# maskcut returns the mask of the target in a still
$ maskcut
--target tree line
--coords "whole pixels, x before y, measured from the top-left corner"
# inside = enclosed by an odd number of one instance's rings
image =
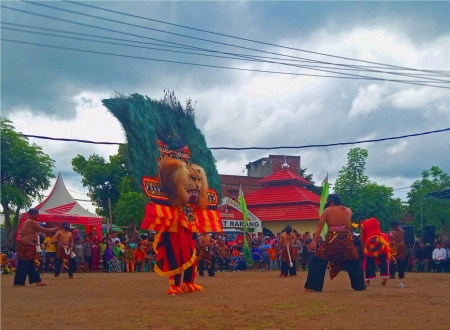
[[[422,195],[428,192],[444,189],[450,187],[450,175],[435,165],[421,173],[421,178],[413,183],[407,195],[407,203],[403,204],[400,198],[395,198],[393,188],[372,182],[365,173],[366,162],[369,155],[368,150],[361,148],[352,148],[347,154],[347,164],[340,170],[333,188],[336,193],[340,195],[342,202],[353,210],[353,222],[361,216],[374,217],[380,220],[384,230],[388,230],[391,219],[403,222],[411,218],[417,231],[420,232],[421,208]],[[40,146],[29,142],[27,138],[17,131],[8,119],[0,118],[1,130],[1,205],[5,220],[4,228],[7,235],[6,246],[13,247],[21,213],[31,206],[33,202],[43,200],[43,191],[49,188],[51,179],[55,178],[53,171],[55,161],[45,154]],[[134,229],[143,220],[145,207],[148,200],[140,186],[140,182],[133,177],[129,168],[126,145],[120,145],[117,154],[110,156],[108,160],[96,154],[91,155],[87,159],[81,154],[72,159],[73,170],[81,176],[81,182],[88,190],[88,196],[96,207],[96,213],[102,217],[109,217],[108,198],[111,202],[114,223]],[[423,217],[425,225],[435,225],[438,233],[443,226],[450,226],[450,203],[430,201],[423,204]],[[306,175],[306,169],[302,169],[300,175],[312,181],[312,175]],[[318,194],[321,192],[321,188],[313,185],[309,189]]]

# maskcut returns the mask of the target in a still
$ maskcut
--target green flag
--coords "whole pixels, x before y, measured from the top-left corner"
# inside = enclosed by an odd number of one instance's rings
[[[328,176],[328,172],[327,175],[325,179],[323,180],[322,185],[323,188],[320,200],[319,217],[320,217],[324,209],[325,205],[327,201],[327,198],[329,194],[329,189]],[[328,227],[326,223],[325,224],[321,233],[320,236],[324,237],[324,236],[327,232]]]
[[[241,185],[239,188],[239,194],[238,199],[242,213],[243,217],[244,237],[244,253],[247,263],[248,267],[252,267],[252,261],[250,248],[247,241],[247,222],[248,212],[244,196]]]

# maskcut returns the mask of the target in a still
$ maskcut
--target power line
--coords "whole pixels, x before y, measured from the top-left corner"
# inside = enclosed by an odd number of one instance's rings
[[[230,56],[226,56],[206,54],[197,53],[184,51],[141,46],[125,44],[121,43],[96,40],[60,35],[55,35],[55,34],[32,31],[18,29],[6,27],[1,28],[7,30],[29,33],[34,34],[50,36],[69,39],[94,42],[99,43],[108,44],[131,47],[145,49],[150,49],[160,51],[193,55],[211,57],[223,58],[268,63],[290,66],[309,69],[314,67],[303,65],[296,65],[287,63],[283,63],[263,60],[251,58],[245,58]],[[426,80],[419,81],[415,80],[388,80],[393,82],[414,83],[450,83],[450,81],[432,78],[425,78]],[[372,80],[382,79],[384,78],[371,77],[349,74],[326,70],[318,70],[322,71],[341,74],[346,75],[353,77],[362,78]],[[407,76],[415,77],[417,76],[408,75]],[[343,69],[342,67],[337,69]],[[240,54],[234,54],[237,55],[242,55]],[[357,70],[355,69],[349,69],[352,70]],[[349,70],[348,68],[344,70]]]
[[[374,64],[379,65],[396,68],[418,71],[429,71],[427,70],[421,70],[386,64],[375,62],[356,59],[340,56],[296,48],[279,45],[260,41],[216,32],[200,29],[178,24],[172,23],[131,14],[112,10],[88,4],[78,2],[74,1],[63,1],[76,5],[83,6],[100,10],[114,13],[131,17],[138,18],[159,23],[183,28],[215,35],[223,36],[235,39],[276,47],[319,55],[348,60],[362,62],[370,64]],[[208,40],[206,39],[206,41],[215,42]],[[181,35],[187,37],[191,36]]]
[[[102,20],[116,23],[129,26],[137,27],[158,32],[163,33],[169,34],[202,41],[223,45],[249,50],[266,53],[284,56],[291,57],[292,56],[271,52],[261,50],[242,46],[235,45],[197,37],[176,33],[148,27],[144,26],[120,21],[111,19],[70,10],[52,6],[40,3],[32,2],[26,2],[33,5],[34,5],[52,9],[70,13]],[[345,74],[343,73],[335,72],[318,69],[310,68],[313,70],[323,71],[332,73]],[[339,64],[334,64],[334,65],[355,67],[351,65]],[[329,63],[321,61],[315,61],[316,63],[329,64]],[[415,71],[423,71],[423,70],[404,68]],[[367,62],[373,64],[380,64],[375,62]],[[356,61],[355,59],[345,58],[347,59]],[[403,68],[398,66],[392,66],[398,68]],[[303,59],[300,57],[293,57],[296,58]],[[39,14],[39,16],[47,16],[43,15]],[[392,74],[399,74],[397,73],[389,73]],[[6,7],[4,7],[10,9],[12,8]],[[384,66],[390,66],[389,64]]]
[[[267,63],[283,65],[309,69],[310,66],[299,65],[256,59],[235,57],[231,56],[226,56],[206,54],[184,51],[142,46],[125,44],[121,43],[97,40],[53,34],[49,33],[38,32],[6,27],[2,27],[3,30],[8,30],[28,33],[69,39],[93,42],[98,43],[115,45],[131,47],[143,49],[148,49],[167,52],[178,53],[201,56],[220,58],[235,59],[239,60],[248,61]],[[384,78],[370,77],[360,75],[356,75],[331,71],[327,70],[319,70],[322,71],[336,73],[346,75],[352,77],[359,78],[367,80],[377,80],[381,79],[387,81],[399,82],[406,83],[450,83],[450,81],[432,78],[426,78],[427,80],[399,80],[395,79],[385,80]]]
[[[328,147],[344,145],[352,145],[373,142],[378,142],[408,138],[445,132],[450,130],[450,128],[446,128],[442,129],[424,132],[398,136],[384,138],[364,140],[357,141],[351,142],[343,142],[324,144],[315,144],[299,146],[287,146],[265,147],[241,147],[237,148],[231,147],[212,147],[208,149],[212,150],[236,150],[234,151],[243,150],[263,150],[286,149],[302,149],[309,148]],[[107,142],[98,142],[86,140],[75,139],[61,138],[57,138],[45,136],[33,135],[21,134],[25,137],[30,138],[35,138],[49,140],[69,142],[75,142],[91,144],[116,145],[120,145],[125,143]]]
[[[115,30],[105,28],[93,25],[82,23],[54,17],[46,15],[18,9],[1,5],[2,8],[10,9],[16,11],[26,13],[33,15],[47,18],[70,23],[113,32],[154,40],[167,43],[185,46],[187,45],[167,41],[159,39],[137,35]],[[448,88],[446,87],[431,85],[427,85],[417,82],[412,81],[394,80],[390,80],[382,78],[360,76],[364,79],[386,81],[398,82],[416,85],[433,87],[444,88]],[[236,47],[243,48],[265,53],[273,54],[281,56],[286,56],[292,58],[296,58],[301,59],[303,58],[281,54],[259,50],[245,47],[237,46],[233,46]],[[329,71],[318,69],[312,69],[310,66],[308,69],[316,70],[335,73],[342,75],[346,75],[355,76],[349,74],[338,72]],[[310,60],[311,62],[316,63],[321,63],[335,65],[340,65],[346,67],[349,65],[341,64],[336,64],[320,61],[316,61]],[[67,11],[67,10],[55,7],[40,4],[32,3],[33,4],[40,5],[54,9],[58,10]],[[193,47],[193,49],[205,51],[210,51],[212,50],[207,50],[196,47]],[[337,76],[313,75],[308,76],[331,77],[335,77]],[[253,70],[256,72],[264,72],[261,70]],[[251,56],[245,55],[241,55],[246,57],[253,58]],[[100,19],[105,19],[101,17],[93,16]],[[83,15],[83,13],[73,12],[78,14]],[[114,21],[118,23],[126,24],[122,22]],[[426,83],[431,83],[431,81],[426,81]],[[56,47],[54,46],[46,46],[49,47]],[[359,67],[357,66],[349,66],[352,67]],[[340,78],[346,78],[345,76]]]
[[[321,77],[343,79],[371,80],[378,81],[388,81],[404,83],[414,85],[450,89],[450,87],[431,85],[419,82],[408,81],[379,78],[365,78],[341,76],[322,75],[276,71],[240,68],[234,67],[216,65],[187,62],[168,60],[153,58],[121,54],[110,53],[106,52],[89,50],[58,46],[28,42],[3,38],[0,39],[0,40],[15,43],[27,45],[72,51],[120,57],[138,59],[161,62],[196,66],[212,68],[216,68],[240,71],[267,73],[298,76]]]

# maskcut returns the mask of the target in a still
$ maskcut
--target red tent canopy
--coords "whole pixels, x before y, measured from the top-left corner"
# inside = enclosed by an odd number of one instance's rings
[[[70,194],[64,184],[61,173],[59,173],[55,184],[49,196],[36,207],[39,211],[38,222],[52,222],[61,223],[66,221],[72,224],[83,225],[86,227],[86,233],[96,232],[99,240],[101,240],[102,230],[102,218],[91,213],[82,207]],[[23,213],[20,220],[18,234],[19,233],[24,221],[28,220],[28,214]]]

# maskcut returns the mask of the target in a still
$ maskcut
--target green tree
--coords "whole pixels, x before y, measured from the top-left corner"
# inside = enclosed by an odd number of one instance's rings
[[[407,195],[409,207],[408,211],[414,218],[414,224],[417,230],[421,231],[421,204],[423,195],[430,192],[445,189],[450,187],[450,175],[437,166],[432,166],[430,170],[424,170],[421,174],[421,179],[416,181],[411,185],[411,189]],[[439,231],[444,226],[450,226],[450,203],[448,200],[430,199],[424,199],[423,204],[423,221],[425,225],[435,225]]]
[[[362,188],[369,182],[369,178],[365,174],[365,170],[366,160],[368,156],[368,151],[358,147],[357,148],[353,148],[348,152],[347,157],[348,163],[339,171],[339,175],[335,183],[334,190],[341,198],[342,201],[346,203],[350,203],[360,196]]]
[[[384,186],[370,181],[368,177],[365,173],[366,160],[368,156],[368,150],[360,148],[352,148],[347,155],[348,163],[339,171],[339,175],[335,183],[334,190],[341,198],[342,203],[352,209],[354,221],[361,216],[370,217],[375,217],[381,222],[382,230],[388,230],[390,221],[396,219],[403,219],[405,215],[405,211],[400,198],[394,198],[393,188]]]
[[[119,199],[114,208],[113,213],[115,216],[116,224],[124,226],[128,226],[131,230],[128,234],[135,232],[136,225],[139,225],[142,221],[144,217],[145,211],[145,207],[148,202],[148,199],[145,194],[134,191],[132,191],[131,187],[132,183],[130,177],[123,177],[119,187],[120,189],[120,195]]]
[[[30,144],[27,138],[20,133],[12,126],[12,122],[5,118],[0,117],[1,135],[1,203],[5,217],[5,228],[7,235],[6,246],[13,248],[15,243],[15,236],[18,226],[21,210],[31,206],[33,200],[42,200],[43,196],[42,191],[49,188],[50,184],[50,179],[55,177],[51,170],[54,166],[54,161],[48,155],[44,153],[41,147],[35,144]]]
[[[307,168],[301,168],[300,166],[299,172],[299,176],[311,182],[311,185],[306,186],[306,189],[320,196],[322,192],[322,187],[320,186],[316,186],[314,181],[313,180],[313,174],[306,174]]]
[[[118,153],[109,157],[109,163],[102,157],[96,154],[91,155],[88,159],[81,155],[77,155],[72,161],[72,165],[75,172],[79,173],[82,177],[82,181],[83,186],[88,187],[88,195],[93,202],[97,204],[96,213],[101,216],[108,217],[109,215],[108,198],[110,198],[113,208],[118,201],[120,196],[120,190],[119,186],[124,176],[129,176],[126,145],[120,145],[118,149]],[[136,182],[132,180],[133,184],[131,184],[132,188],[137,191],[138,187]]]

